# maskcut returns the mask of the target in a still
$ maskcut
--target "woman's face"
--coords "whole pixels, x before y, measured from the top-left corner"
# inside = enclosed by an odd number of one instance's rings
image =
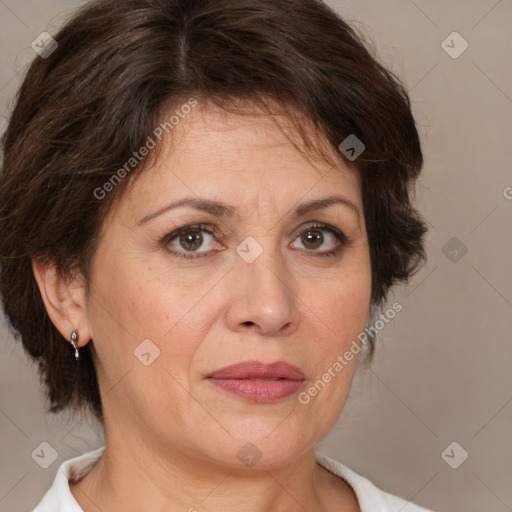
[[[173,145],[166,145],[155,164],[140,174],[105,221],[91,272],[91,291],[87,303],[87,322],[97,361],[108,442],[131,442],[163,457],[180,457],[238,467],[246,454],[261,467],[278,467],[314,448],[334,424],[343,407],[351,384],[356,357],[337,372],[333,368],[368,323],[370,313],[371,273],[359,179],[355,171],[340,160],[336,169],[322,160],[307,160],[269,118],[229,114],[210,106],[193,110],[172,132]],[[252,363],[227,375],[216,370],[247,361],[265,364],[285,362],[301,370],[287,373],[278,365],[269,368]],[[307,392],[316,381],[324,379],[315,396]]]

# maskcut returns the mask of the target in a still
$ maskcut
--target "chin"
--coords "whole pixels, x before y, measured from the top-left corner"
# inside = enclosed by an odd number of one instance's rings
[[[304,431],[299,428],[290,429],[290,425],[286,426],[286,419],[283,423],[284,416],[279,422],[253,422],[246,420],[239,422],[237,431],[227,428],[234,437],[224,436],[220,443],[217,439],[213,445],[215,451],[209,455],[217,462],[233,468],[240,469],[241,465],[251,468],[265,470],[274,470],[291,463],[309,449],[313,449],[317,445],[311,437],[306,437]],[[244,431],[244,423],[247,428]]]

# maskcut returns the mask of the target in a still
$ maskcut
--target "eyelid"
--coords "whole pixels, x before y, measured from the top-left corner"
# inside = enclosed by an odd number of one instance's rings
[[[305,231],[309,229],[321,229],[325,230],[330,231],[337,236],[337,238],[348,242],[348,239],[344,232],[337,228],[331,225],[316,221],[312,221],[302,225],[295,231],[293,236],[296,238]]]
[[[219,241],[225,239],[225,237],[221,231],[215,225],[202,223],[194,224],[187,223],[173,230],[165,235],[162,239],[162,242],[168,243],[175,238],[184,232],[196,230],[201,231],[205,231],[214,236]],[[292,232],[293,239],[292,241],[308,229],[324,229],[332,232],[342,239],[348,242],[348,239],[343,231],[331,225],[316,221],[310,221],[300,226]]]
[[[186,224],[171,231],[166,234],[161,240],[162,243],[167,244],[180,235],[189,231],[202,231],[206,232],[210,234],[220,241],[223,237],[218,229],[215,225],[199,223],[200,224],[192,224],[186,223]]]

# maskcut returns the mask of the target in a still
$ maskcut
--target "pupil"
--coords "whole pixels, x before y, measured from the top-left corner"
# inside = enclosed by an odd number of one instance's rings
[[[187,250],[194,250],[198,248],[202,245],[202,233],[198,231],[191,231],[186,233],[185,233],[180,236],[180,242],[183,248]]]
[[[323,239],[322,233],[317,230],[309,230],[303,235],[302,239],[303,243],[311,248],[317,248],[322,245]]]

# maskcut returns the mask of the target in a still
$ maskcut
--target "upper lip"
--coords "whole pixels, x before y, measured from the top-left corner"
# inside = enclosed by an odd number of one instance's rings
[[[257,361],[243,361],[245,362],[236,363],[214,371],[207,375],[207,378],[226,379],[246,379],[257,378],[261,379],[268,378],[279,378],[291,380],[304,380],[305,376],[301,369],[291,364],[284,361],[279,361],[271,364],[267,364]]]

